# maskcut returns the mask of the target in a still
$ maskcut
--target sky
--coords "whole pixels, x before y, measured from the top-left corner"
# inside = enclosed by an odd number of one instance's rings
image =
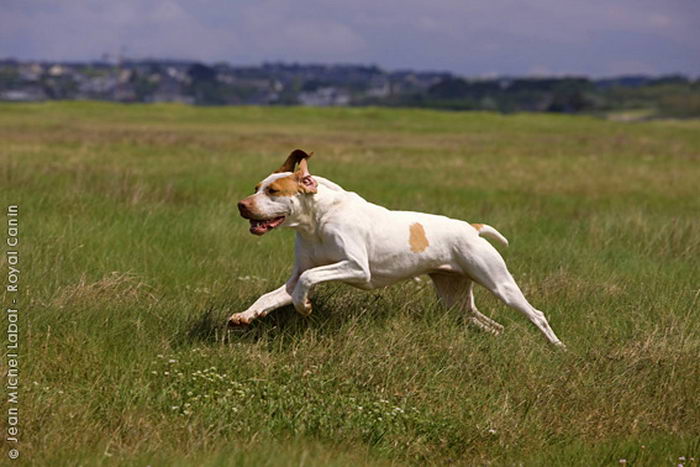
[[[586,75],[596,77],[629,74],[659,74],[680,73],[700,77],[700,0],[282,0],[0,0],[0,57],[27,60],[95,60],[107,53],[135,59],[150,58],[194,59],[207,63],[223,61],[236,65],[251,65],[265,62],[334,63],[375,64],[387,70],[411,69],[448,71],[467,76],[526,75]]]

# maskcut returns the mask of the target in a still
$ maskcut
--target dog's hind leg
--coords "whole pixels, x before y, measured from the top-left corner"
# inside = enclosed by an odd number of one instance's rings
[[[490,291],[510,307],[524,314],[545,336],[553,344],[561,347],[565,347],[551,328],[543,312],[535,308],[527,301],[519,287],[508,270],[505,262],[498,252],[491,245],[484,241],[483,246],[476,255],[471,255],[468,260],[463,261],[464,270],[474,280]]]
[[[430,276],[436,289],[437,294],[442,304],[447,307],[455,307],[464,310],[467,314],[469,321],[481,329],[494,334],[498,334],[503,328],[500,324],[492,320],[479,312],[475,306],[473,292],[473,282],[467,277],[455,274],[433,273],[428,276]]]
[[[474,283],[472,280],[467,279],[469,283],[468,288],[469,301],[467,305],[467,310],[473,315],[475,319],[479,321],[488,327],[490,327],[490,331],[496,334],[500,333],[503,329],[503,326],[499,323],[493,320],[480,312],[475,305],[473,289]]]

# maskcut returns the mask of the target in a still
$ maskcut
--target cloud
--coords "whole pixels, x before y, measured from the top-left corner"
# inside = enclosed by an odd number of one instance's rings
[[[95,59],[105,52],[115,53],[125,46],[129,56],[183,58],[240,63],[258,63],[268,60],[375,63],[388,68],[444,69],[467,74],[501,73],[522,75],[537,69],[558,73],[610,74],[617,70],[632,69],[700,74],[700,3],[693,0],[591,0],[584,2],[569,0],[496,0],[488,2],[401,0],[370,1],[306,0],[124,0],[113,2],[101,0],[74,0],[67,2],[6,0],[0,22],[0,56],[36,59]]]
[[[116,53],[124,46],[128,52],[144,56],[200,57],[207,59],[214,59],[225,54],[227,45],[236,41],[235,35],[229,33],[224,35],[220,31],[206,27],[172,1],[145,1],[142,6],[136,7],[135,2],[114,2],[76,1],[66,3],[57,8],[29,8],[3,16],[0,25],[0,43],[5,44],[6,38],[13,38],[9,45],[0,47],[0,55],[59,60],[64,59],[94,59],[105,53]]]

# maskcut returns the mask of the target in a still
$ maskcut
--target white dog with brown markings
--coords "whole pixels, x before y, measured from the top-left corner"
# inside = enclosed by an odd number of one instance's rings
[[[528,302],[509,272],[501,255],[483,236],[508,245],[507,240],[492,227],[484,224],[472,224],[442,216],[406,211],[393,211],[372,203],[326,179],[310,174],[307,161],[310,156],[299,148],[290,154],[282,166],[255,187],[255,193],[237,203],[241,216],[250,221],[250,233],[262,235],[277,227],[288,227],[296,230],[295,260],[290,279],[279,288],[261,296],[244,312],[233,314],[228,321],[232,325],[247,324],[277,308],[290,304],[302,315],[309,315],[313,309],[309,296],[315,285],[337,280],[367,291],[425,274],[429,275],[444,306],[463,308],[472,324],[497,335],[503,327],[478,311],[474,303],[473,283],[481,284],[509,306],[523,313],[546,337],[552,344],[563,347],[542,313]]]

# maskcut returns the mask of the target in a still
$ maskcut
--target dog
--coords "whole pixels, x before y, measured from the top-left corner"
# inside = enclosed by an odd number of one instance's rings
[[[237,204],[241,216],[250,221],[250,232],[259,236],[279,227],[296,229],[295,260],[289,280],[279,288],[261,296],[246,310],[229,317],[229,326],[246,325],[280,307],[292,304],[299,314],[307,316],[313,311],[309,295],[315,286],[324,282],[339,281],[367,291],[425,274],[431,278],[440,301],[447,307],[457,307],[465,311],[469,320],[483,330],[497,334],[503,329],[501,325],[478,311],[474,302],[473,283],[482,285],[507,305],[525,315],[545,336],[550,343],[560,347],[565,347],[551,328],[543,313],[532,306],[526,299],[507,268],[502,256],[484,237],[508,245],[506,238],[490,225],[473,224],[443,216],[407,211],[393,211],[367,201],[355,193],[347,191],[331,181],[310,173],[308,165],[309,154],[297,148],[287,158],[280,168],[256,185],[254,193]]]

